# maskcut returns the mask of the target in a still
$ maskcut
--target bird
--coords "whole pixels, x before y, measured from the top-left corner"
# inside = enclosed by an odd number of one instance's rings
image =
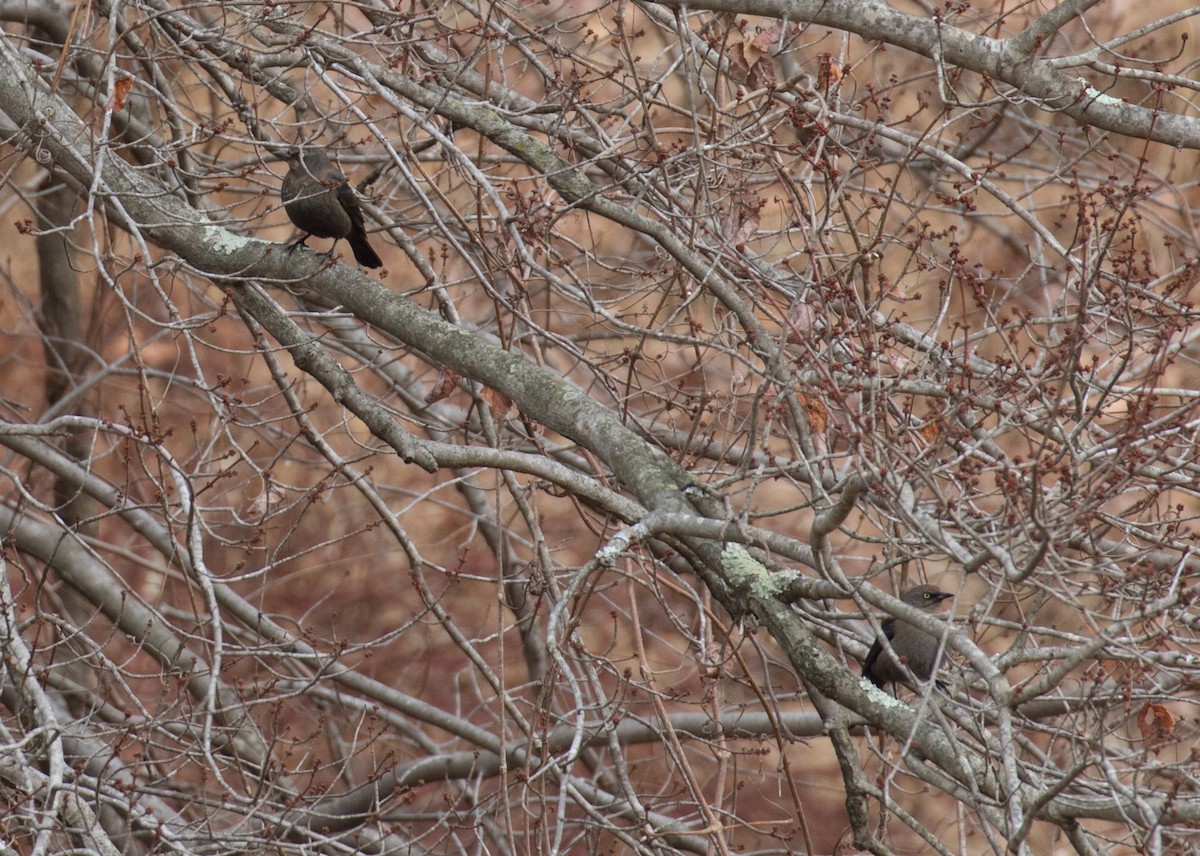
[[[305,147],[302,151],[291,150],[286,157],[289,169],[282,182],[281,195],[286,213],[294,225],[305,233],[291,248],[304,245],[308,237],[333,238],[334,244],[327,255],[331,257],[338,240],[347,238],[357,262],[368,269],[382,267],[382,261],[368,242],[362,212],[356,195],[343,174],[320,148]]]
[[[887,619],[882,623],[881,628],[893,651],[886,651],[878,638],[873,644],[863,664],[863,676],[882,689],[886,683],[908,683],[910,673],[921,681],[928,681],[933,673],[941,643],[939,638],[901,620]],[[904,593],[900,599],[909,605],[927,612],[938,612],[943,602],[953,596],[933,586],[920,585]]]

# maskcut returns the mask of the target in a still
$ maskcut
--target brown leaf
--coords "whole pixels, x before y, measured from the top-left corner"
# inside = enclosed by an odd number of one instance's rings
[[[823,433],[826,429],[828,411],[823,401],[819,398],[805,394],[799,394],[798,400],[806,414],[814,432]]]
[[[738,83],[745,83],[749,76],[750,70],[750,66],[744,54],[745,46],[739,45],[733,47],[727,55],[728,63],[727,70],[731,79]]]
[[[769,53],[770,47],[777,41],[782,24],[776,23],[773,27],[758,30],[752,39],[747,39],[739,32],[740,40],[735,44],[731,34],[730,41],[734,48],[730,51],[731,75],[736,82],[745,84],[754,89],[772,87],[775,83],[774,62]]]
[[[127,96],[131,90],[134,82],[133,78],[127,77],[119,77],[114,82],[113,89],[105,105],[106,109],[114,111],[118,111],[124,109]]]
[[[741,221],[733,235],[731,240],[738,252],[745,252],[745,243],[758,229],[760,222],[759,218],[755,215],[751,215]]]
[[[488,387],[484,387],[482,391],[482,398],[487,403],[494,419],[502,419],[506,418],[513,408],[512,401],[504,394]]]
[[[437,379],[425,398],[425,403],[431,403],[442,400],[448,396],[456,389],[460,379],[460,375],[445,366],[440,366]]]
[[[831,85],[838,83],[842,78],[844,74],[842,65],[829,54],[826,53],[821,55],[818,76],[818,83],[820,88],[827,91]]]
[[[754,64],[751,68],[746,80],[746,85],[752,89],[770,89],[775,87],[777,80],[774,69],[774,64],[770,57],[765,57]]]
[[[1151,744],[1159,744],[1175,738],[1175,718],[1164,705],[1156,703],[1146,703],[1139,712],[1137,718],[1137,725],[1143,737]]]
[[[802,300],[796,300],[790,308],[787,317],[787,338],[789,342],[798,343],[806,341],[816,326],[817,314],[809,302]]]
[[[781,20],[776,20],[772,26],[764,29],[759,29],[751,42],[755,49],[763,53],[769,52],[770,47],[777,42],[783,25]]]

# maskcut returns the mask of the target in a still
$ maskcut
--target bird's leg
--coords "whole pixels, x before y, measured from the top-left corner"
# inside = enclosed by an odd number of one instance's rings
[[[288,245],[288,253],[291,254],[296,249],[301,246],[311,250],[312,248],[307,247],[306,241],[313,236],[310,234],[304,234],[297,240]],[[318,254],[325,257],[327,261],[331,263],[334,261],[333,255],[337,242],[336,238],[328,252]]]

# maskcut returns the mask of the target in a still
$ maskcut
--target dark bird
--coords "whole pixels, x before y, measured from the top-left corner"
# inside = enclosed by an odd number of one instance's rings
[[[334,244],[327,255],[331,256],[338,239],[347,238],[357,262],[367,268],[381,268],[382,262],[367,240],[363,215],[354,191],[341,171],[336,168],[322,149],[306,148],[301,152],[292,151],[286,159],[290,169],[283,179],[281,195],[286,212],[293,223],[306,234],[291,247],[303,245],[308,237],[333,238]]]
[[[922,681],[928,681],[934,670],[940,645],[940,639],[906,622],[888,618],[880,626],[894,653],[886,651],[878,638],[873,644],[863,664],[863,675],[882,689],[886,683],[908,683],[910,673]],[[953,596],[932,586],[922,585],[909,590],[901,598],[906,604],[928,612],[940,611],[943,602]],[[905,663],[907,670],[896,660],[897,656]]]

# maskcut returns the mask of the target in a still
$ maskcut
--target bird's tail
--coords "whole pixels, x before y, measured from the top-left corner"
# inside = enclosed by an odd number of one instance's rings
[[[378,268],[382,266],[382,262],[380,258],[368,242],[365,233],[360,228],[352,231],[347,238],[357,262],[361,265],[368,268]]]

